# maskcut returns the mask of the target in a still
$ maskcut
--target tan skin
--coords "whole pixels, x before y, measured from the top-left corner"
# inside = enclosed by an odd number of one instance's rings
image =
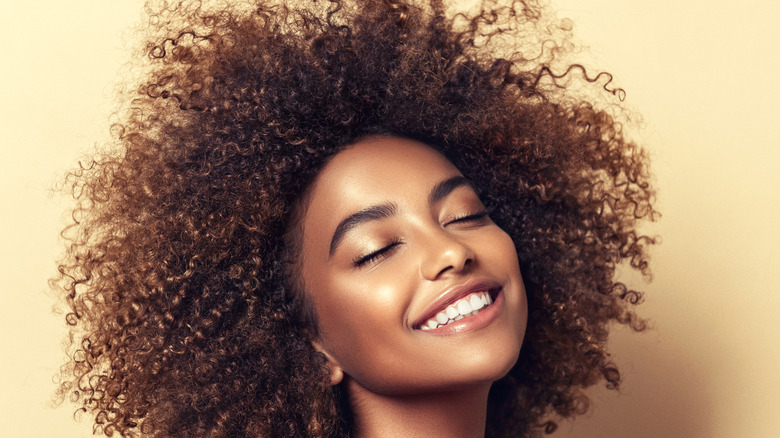
[[[492,222],[474,190],[451,163],[431,147],[412,140],[394,137],[375,137],[358,142],[335,156],[313,182],[302,217],[303,238],[301,267],[305,288],[318,314],[319,336],[314,345],[328,357],[332,383],[345,386],[355,418],[355,437],[475,437],[484,436],[488,392],[492,383],[506,374],[517,360],[527,322],[527,303],[512,238]],[[431,329],[422,329],[423,324],[435,326],[437,314],[474,297],[485,300],[476,312]]]

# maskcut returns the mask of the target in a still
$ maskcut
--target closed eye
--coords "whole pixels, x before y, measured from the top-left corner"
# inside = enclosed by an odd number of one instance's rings
[[[467,214],[460,216],[455,217],[444,224],[446,226],[453,224],[467,223],[474,222],[480,222],[485,219],[489,217],[493,209],[491,208],[487,208],[479,212]]]
[[[391,254],[391,253],[396,247],[402,243],[400,240],[396,240],[377,250],[361,256],[356,257],[353,261],[354,266],[359,268],[371,263],[377,261],[381,258]]]

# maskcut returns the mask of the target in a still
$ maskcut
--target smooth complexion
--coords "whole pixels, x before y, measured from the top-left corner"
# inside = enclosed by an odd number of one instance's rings
[[[526,298],[513,241],[487,216],[487,210],[460,171],[433,148],[415,141],[396,137],[379,137],[362,140],[336,155],[313,182],[302,217],[303,240],[301,266],[306,292],[313,301],[318,316],[319,336],[314,345],[328,357],[333,383],[345,385],[355,417],[355,437],[401,436],[440,436],[463,437],[484,435],[488,391],[492,383],[506,374],[518,358],[527,320]],[[479,311],[430,330],[422,326],[464,307],[464,301]]]

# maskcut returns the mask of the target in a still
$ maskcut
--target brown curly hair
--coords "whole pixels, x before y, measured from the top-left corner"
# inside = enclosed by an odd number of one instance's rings
[[[643,329],[632,309],[642,296],[616,280],[616,270],[623,262],[647,275],[647,249],[655,240],[637,233],[639,219],[655,217],[645,152],[626,138],[615,114],[577,93],[589,83],[601,86],[607,74],[590,77],[582,65],[558,66],[570,43],[568,23],[546,18],[536,1],[484,2],[478,12],[449,14],[441,0],[425,2],[336,0],[312,2],[300,7],[261,1],[209,9],[197,2],[148,7],[151,28],[144,75],[115,129],[116,145],[69,175],[76,202],[73,224],[63,234],[71,241],[53,284],[65,294],[71,331],[70,359],[64,367],[59,390],[95,417],[95,432],[124,436],[240,437],[259,436],[348,436],[351,416],[338,388],[331,388],[323,356],[314,350],[308,338],[316,323],[288,270],[297,253],[288,238],[295,203],[329,158],[362,137],[379,134],[413,138],[439,149],[475,184],[496,223],[513,237],[529,300],[528,330],[518,362],[506,377],[492,385],[486,436],[532,436],[555,429],[554,417],[572,417],[588,408],[582,389],[603,379],[616,388],[620,377],[605,348],[611,321]]]

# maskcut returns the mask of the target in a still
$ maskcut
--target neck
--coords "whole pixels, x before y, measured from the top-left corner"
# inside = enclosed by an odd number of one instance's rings
[[[414,395],[383,395],[374,393],[364,388],[351,379],[344,379],[355,421],[353,434],[354,438],[409,437],[423,437],[442,436],[462,438],[484,438],[488,392],[491,384],[477,385],[456,390]]]

